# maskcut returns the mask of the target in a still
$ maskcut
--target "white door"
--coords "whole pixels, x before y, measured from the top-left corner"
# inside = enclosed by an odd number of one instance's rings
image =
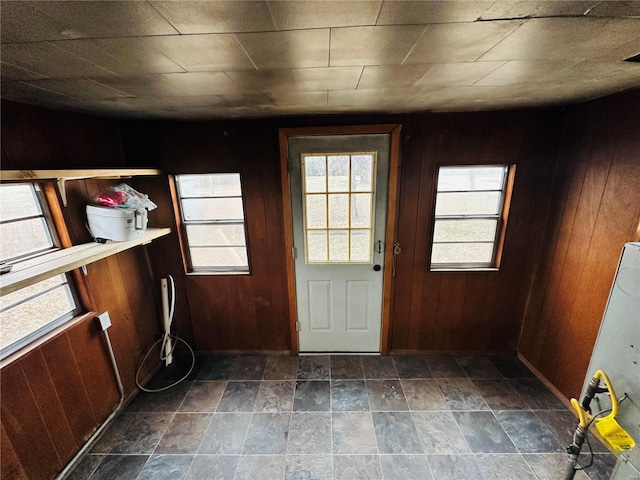
[[[314,136],[288,138],[293,227],[299,344],[300,352],[379,352],[382,316],[383,275],[390,137],[386,134]]]

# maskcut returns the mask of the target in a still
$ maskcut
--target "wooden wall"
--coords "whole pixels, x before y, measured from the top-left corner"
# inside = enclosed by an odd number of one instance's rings
[[[134,391],[133,377],[138,356],[158,332],[156,278],[172,273],[178,285],[177,326],[179,334],[201,351],[288,351],[290,347],[277,130],[282,127],[383,123],[402,123],[403,136],[398,238],[402,245],[395,276],[390,345],[393,351],[515,351],[521,329],[520,352],[567,395],[576,395],[584,375],[622,244],[636,234],[640,212],[639,125],[635,115],[640,104],[637,92],[560,110],[513,112],[356,117],[330,117],[193,123],[114,122],[83,115],[55,112],[3,101],[2,109],[2,167],[6,169],[129,167],[155,166],[169,173],[241,172],[244,183],[252,274],[248,276],[185,276],[175,233],[148,246],[149,263],[142,247],[90,265],[86,281],[89,307],[99,312],[109,310],[114,325],[110,331],[128,395]],[[90,318],[2,369],[1,412],[2,478],[52,478],[117,403],[117,392],[99,332]],[[427,271],[435,170],[439,163],[516,163],[518,167],[501,272],[446,273]],[[73,243],[89,240],[84,227],[84,203],[110,182],[90,180],[69,182],[70,207],[63,210]],[[150,215],[151,226],[175,226],[167,177],[131,179],[131,185],[149,195],[161,207]]]
[[[1,369],[0,416],[2,466],[0,472],[2,479],[47,479],[55,477],[117,405],[119,394],[102,335],[93,318],[87,318]],[[65,114],[3,101],[2,110],[2,169],[41,169],[111,167],[124,166],[124,161],[117,126],[110,122],[83,115]],[[134,374],[142,352],[157,336],[159,319],[153,289],[156,283],[151,276],[142,246],[87,266],[87,277],[75,272],[87,309],[100,313],[108,310],[113,324],[109,331],[127,397],[136,391]],[[91,240],[85,226],[84,206],[95,193],[116,182],[88,180],[68,182],[69,207],[62,209],[72,245]],[[142,378],[154,368],[151,363],[142,372]]]
[[[156,125],[130,124],[123,128],[127,158],[141,159],[144,164],[157,166],[167,173],[206,173],[237,172],[241,173],[244,192],[251,275],[184,275],[178,244],[165,243],[165,248],[157,257],[158,261],[171,263],[167,268],[175,277],[188,305],[185,312],[191,319],[190,325],[184,325],[181,331],[192,329],[194,345],[198,351],[263,351],[286,352],[290,350],[286,277],[277,129],[271,122],[215,122],[163,124]],[[172,215],[168,188],[154,190],[152,186],[147,190],[163,204],[159,211]],[[160,142],[154,145],[152,140],[159,138]]]
[[[422,117],[404,127],[405,140],[402,161],[398,224],[398,237],[403,251],[397,261],[391,340],[392,349],[398,351],[515,351],[519,327],[515,314],[525,257],[534,228],[531,219],[556,154],[559,121],[554,112],[542,113],[496,113],[434,115]],[[517,164],[513,194],[500,272],[429,272],[429,246],[431,240],[437,166],[444,164],[513,164]]]
[[[1,109],[2,161],[2,170],[31,169],[96,168],[111,168],[125,166],[118,128],[115,123],[89,115],[74,114],[29,106],[14,102],[3,100]]]
[[[523,284],[521,314],[524,322],[519,348],[521,354],[568,397],[579,395],[624,242],[639,240],[640,216],[640,90],[571,107],[565,116],[563,138],[556,172],[546,210],[539,210],[537,221],[544,217],[542,233],[529,253],[530,275]]]
[[[552,171],[558,146],[560,115],[558,111],[540,112],[533,111],[520,113],[432,114],[398,116],[334,117],[192,123],[129,123],[122,126],[125,153],[131,164],[133,160],[156,166],[170,173],[241,172],[244,184],[252,275],[248,276],[227,275],[187,276],[184,281],[196,348],[201,351],[286,351],[290,349],[285,269],[281,194],[277,138],[278,128],[287,127],[374,123],[402,123],[403,139],[398,238],[403,252],[398,258],[390,347],[394,351],[436,350],[445,351],[515,351],[520,326],[516,318],[519,291],[529,239],[535,228],[531,221],[537,208],[537,199]],[[431,235],[430,224],[433,208],[435,165],[451,163],[470,164],[516,163],[518,167],[501,272],[439,273],[428,271],[427,251]],[[177,256],[177,249],[164,250],[164,257],[169,259]]]

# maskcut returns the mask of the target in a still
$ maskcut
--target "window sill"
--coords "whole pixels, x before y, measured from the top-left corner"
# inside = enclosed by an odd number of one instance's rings
[[[234,276],[251,275],[251,271],[215,271],[195,271],[187,272],[186,275],[189,276]]]
[[[499,272],[499,268],[492,267],[474,268],[453,268],[430,268],[429,271],[436,273],[448,273],[455,272],[459,273],[478,272]]]
[[[63,249],[37,257],[33,259],[15,264],[11,272],[4,274],[0,276],[0,296],[6,295],[49,278],[62,274],[135,247],[141,245],[147,244],[154,240],[170,233],[170,228],[148,229],[143,237],[130,241],[116,242],[110,241],[104,244],[92,242]]]

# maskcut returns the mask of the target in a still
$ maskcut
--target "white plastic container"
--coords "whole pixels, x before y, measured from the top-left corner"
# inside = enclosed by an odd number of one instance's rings
[[[86,210],[89,230],[96,241],[102,243],[107,240],[120,241],[126,241],[135,239],[144,236],[147,226],[147,209],[121,208],[114,208],[101,206],[87,205]]]

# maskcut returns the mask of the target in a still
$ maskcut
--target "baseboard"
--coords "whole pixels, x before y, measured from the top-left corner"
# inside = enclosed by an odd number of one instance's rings
[[[407,349],[392,349],[389,353],[393,355],[412,355],[443,356],[447,355],[468,356],[506,355],[515,355],[515,353],[511,351],[491,351],[483,350],[479,351],[459,350],[429,350]]]
[[[203,350],[199,350],[195,352],[197,356],[214,355],[284,355],[292,355],[292,350],[217,350],[213,351]]]
[[[517,353],[517,357],[553,394],[570,410],[577,416],[573,408],[569,399],[550,381],[534,366],[520,353]]]

